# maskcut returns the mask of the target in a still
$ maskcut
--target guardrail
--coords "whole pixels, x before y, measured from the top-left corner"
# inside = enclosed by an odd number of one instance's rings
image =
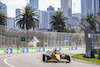
[[[54,50],[56,50],[54,49],[63,51],[68,50],[83,50],[87,48],[84,46],[67,46],[65,47],[39,47],[25,48],[0,48],[0,54],[8,54],[21,53],[27,53],[38,52],[42,52]]]

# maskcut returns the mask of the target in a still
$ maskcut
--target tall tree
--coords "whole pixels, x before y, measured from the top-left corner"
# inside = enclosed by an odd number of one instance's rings
[[[26,27],[27,30],[31,29],[32,27],[33,29],[38,26],[39,20],[35,18],[38,16],[35,12],[35,11],[32,7],[28,6],[27,6],[25,7],[24,8],[22,11],[21,15],[17,16],[20,17],[18,16],[22,17],[16,20],[18,20],[17,25],[18,26],[22,29],[24,29]]]
[[[58,12],[58,11],[53,15],[51,17],[52,21],[50,22],[52,25],[52,30],[62,31],[60,32],[64,31],[65,27],[66,29],[66,25],[65,22],[66,24],[65,20],[66,22],[68,18],[66,17],[64,17],[63,12]]]
[[[6,24],[7,19],[6,15],[3,13],[2,8],[1,6],[0,8],[0,25],[7,25],[7,22]]]

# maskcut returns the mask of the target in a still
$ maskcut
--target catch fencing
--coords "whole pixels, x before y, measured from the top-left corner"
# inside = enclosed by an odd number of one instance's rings
[[[23,29],[12,28],[0,25],[0,48],[24,48],[28,47],[28,43],[31,42],[31,41],[33,38],[35,36],[39,42],[37,43],[37,47],[60,47],[64,46],[62,47],[66,46],[64,47],[69,46],[84,46],[85,44],[85,38],[83,33],[65,33],[61,32],[63,33],[59,32],[61,33],[55,32],[49,32],[35,31],[32,30],[32,31],[23,30]],[[19,53],[21,51],[20,49]]]
[[[94,54],[98,54],[99,59],[100,57],[100,33],[97,33],[93,34],[92,32],[91,36],[92,40],[92,50]]]

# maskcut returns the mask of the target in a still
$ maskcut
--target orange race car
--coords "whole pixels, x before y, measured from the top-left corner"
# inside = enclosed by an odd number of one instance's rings
[[[52,52],[48,51],[47,54],[43,54],[43,62],[57,62],[55,63],[59,62],[63,62],[70,63],[71,61],[70,56],[69,55],[62,53],[61,55],[61,52],[54,50],[56,51],[50,51]]]

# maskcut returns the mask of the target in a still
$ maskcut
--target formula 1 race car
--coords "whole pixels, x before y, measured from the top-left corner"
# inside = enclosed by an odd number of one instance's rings
[[[66,54],[62,53],[61,55],[61,52],[57,51],[56,52],[54,51],[55,52],[51,51],[53,52],[48,51],[47,54],[43,54],[43,62],[57,62],[55,63],[59,62],[63,62],[70,63],[71,61],[70,56]]]

